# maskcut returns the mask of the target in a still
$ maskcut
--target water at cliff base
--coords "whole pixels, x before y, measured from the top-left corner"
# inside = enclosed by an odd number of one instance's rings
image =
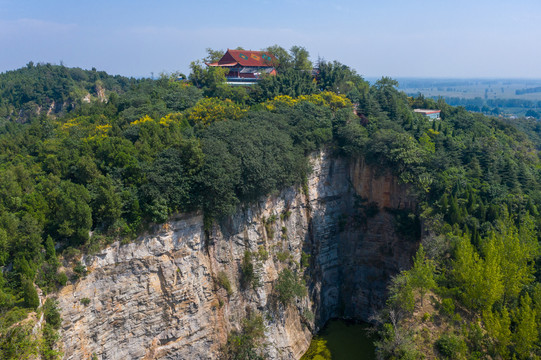
[[[342,320],[330,320],[318,335],[314,337],[308,350],[301,360],[375,360],[375,348],[373,344],[373,340],[369,335],[367,330],[369,325],[349,322]]]

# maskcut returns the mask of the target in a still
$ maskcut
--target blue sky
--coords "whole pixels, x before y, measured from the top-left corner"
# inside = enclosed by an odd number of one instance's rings
[[[337,60],[356,69],[358,73],[368,77],[378,76],[541,78],[541,1],[537,0],[453,0],[414,0],[344,1],[296,0],[253,0],[249,2],[204,0],[192,1],[95,0],[86,2],[61,0],[0,0],[0,72],[21,67],[30,61],[39,62],[63,63],[68,66],[99,69],[114,74],[141,76],[177,71],[188,72],[189,62],[205,56],[205,48],[225,49],[239,46],[256,50],[276,43],[287,49],[294,45],[305,46],[314,60],[320,56],[328,60]]]

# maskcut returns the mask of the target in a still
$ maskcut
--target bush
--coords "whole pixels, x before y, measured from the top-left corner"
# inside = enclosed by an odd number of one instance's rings
[[[70,262],[74,260],[80,256],[81,255],[81,251],[78,249],[73,247],[69,247],[65,249],[62,254],[64,258],[67,262]]]
[[[61,272],[57,274],[57,281],[60,286],[65,286],[68,280],[68,278],[65,272]]]
[[[264,220],[264,225],[268,240],[269,239],[273,239],[274,237],[274,230],[272,227],[272,223]]]
[[[282,262],[286,262],[291,256],[291,253],[288,251],[282,251],[284,252],[280,252],[276,253],[276,258],[277,256],[278,261]]]
[[[31,324],[27,323],[19,326],[13,326],[0,336],[0,346],[2,359],[9,360],[14,360],[34,358],[36,357],[38,350],[39,343],[32,334],[32,328]]]
[[[262,245],[258,247],[258,253],[257,253],[259,260],[264,261],[265,261],[268,259],[269,255],[267,251],[263,245]]]
[[[436,341],[435,345],[439,353],[443,356],[449,359],[462,359],[467,349],[465,343],[463,339],[453,334],[444,334]]]
[[[62,319],[57,307],[57,301],[50,298],[48,298],[45,303],[44,306],[44,316],[47,323],[48,324],[54,329],[59,329],[61,324]]]
[[[267,345],[264,341],[265,335],[265,327],[263,317],[259,314],[251,314],[242,321],[242,327],[241,331],[234,331],[229,334],[226,345],[222,349],[222,359],[229,360],[238,360],[243,359],[262,360],[265,358],[264,349]]]
[[[314,314],[310,309],[306,308],[303,311],[302,315],[307,321],[311,322],[315,319],[315,315]]]
[[[58,360],[61,354],[59,351],[55,350],[56,344],[59,338],[58,332],[52,326],[47,323],[43,326],[42,337],[41,355],[44,360]]]
[[[55,264],[51,264],[47,262],[44,262],[41,267],[38,273],[36,280],[36,284],[45,292],[55,291],[56,286],[56,277],[57,267]]]
[[[220,271],[217,276],[217,281],[220,286],[225,289],[229,297],[233,293],[231,283],[225,271]]]
[[[441,301],[441,312],[446,315],[451,316],[454,314],[455,310],[455,306],[453,300],[450,298],[446,298]]]
[[[307,295],[307,290],[304,282],[302,279],[298,279],[296,275],[290,269],[285,269],[280,272],[274,288],[277,294],[278,299],[282,304],[286,306],[292,302],[295,297],[303,297]]]
[[[307,268],[309,266],[310,260],[311,255],[306,253],[303,251],[301,254],[301,266],[305,268]]]
[[[21,321],[27,317],[30,310],[24,308],[20,308],[16,306],[5,312],[0,317],[0,332],[2,332],[9,327],[14,324]]]
[[[32,281],[25,278],[24,277],[22,285],[23,289],[23,295],[25,306],[29,308],[36,309],[39,305],[39,297],[37,292]]]
[[[87,275],[87,270],[85,266],[80,262],[76,262],[78,263],[74,266],[73,270],[75,274],[76,279],[78,279]]]
[[[243,288],[253,287],[254,288],[260,286],[260,280],[257,275],[255,271],[254,264],[252,260],[252,255],[250,251],[245,251],[243,260],[241,264],[241,284]]]
[[[289,210],[284,210],[280,215],[280,219],[283,221],[289,219],[289,218],[291,215],[291,211]]]
[[[81,304],[85,305],[83,306],[88,306],[90,304],[91,300],[89,298],[85,297],[81,299],[80,300]]]

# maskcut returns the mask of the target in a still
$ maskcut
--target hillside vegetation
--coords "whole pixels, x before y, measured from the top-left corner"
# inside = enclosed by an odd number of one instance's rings
[[[413,267],[392,280],[388,305],[379,318],[382,327],[378,351],[382,358],[408,359],[429,358],[534,358],[539,355],[541,314],[538,230],[541,218],[538,207],[541,202],[539,145],[528,131],[536,126],[524,122],[520,127],[425,98],[410,98],[396,89],[397,82],[385,77],[371,86],[343,63],[321,61],[317,78],[297,67],[294,53],[283,61],[279,76],[266,78],[251,89],[225,86],[223,71],[193,63],[189,81],[178,81],[176,76],[136,81],[52,65],[33,66],[0,76],[2,120],[0,127],[0,267],[0,351],[4,359],[16,359],[38,353],[48,360],[59,356],[55,346],[60,320],[53,300],[40,307],[39,296],[52,295],[62,286],[84,275],[87,269],[75,261],[81,251],[92,253],[115,240],[130,241],[150,223],[160,223],[176,212],[203,211],[208,222],[232,213],[238,206],[291,185],[302,185],[309,170],[308,153],[327,145],[339,156],[352,157],[363,156],[371,163],[392,170],[404,183],[410,183],[419,200],[418,211],[397,218],[405,236],[420,236],[419,222],[423,224],[423,246],[413,261]],[[28,106],[48,107],[52,101],[77,104],[50,115],[42,111],[20,123],[13,115]],[[411,110],[418,107],[442,109],[441,121],[430,121]],[[46,322],[37,338],[32,332],[36,308],[45,313]],[[101,80],[107,99],[92,95],[89,102],[80,101]],[[56,252],[62,252],[62,264]]]
[[[24,68],[0,74],[0,119],[23,122],[27,122],[43,114],[51,115],[64,114],[86,102],[97,99],[104,101],[106,96],[110,93],[123,93],[132,85],[138,83],[136,79],[119,76],[112,76],[102,71],[91,70],[91,71],[48,64],[36,64],[29,62]]]

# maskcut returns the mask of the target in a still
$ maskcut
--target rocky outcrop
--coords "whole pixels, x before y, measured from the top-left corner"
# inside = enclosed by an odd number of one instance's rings
[[[250,310],[262,313],[265,320],[268,356],[273,359],[298,359],[309,345],[313,332],[330,318],[340,316],[366,320],[384,302],[385,288],[391,275],[408,266],[416,244],[395,233],[394,215],[385,208],[411,209],[414,204],[405,187],[389,174],[379,174],[361,160],[348,161],[330,156],[329,152],[323,151],[311,157],[313,171],[304,190],[291,188],[241,208],[232,216],[205,230],[202,214],[182,214],[143,235],[133,243],[122,245],[117,243],[98,254],[83,259],[90,273],[78,283],[64,287],[58,298],[63,318],[62,342],[65,359],[87,359],[95,355],[98,359],[216,359],[231,330],[237,329]],[[273,292],[273,285],[281,270],[292,267],[306,277],[309,296],[287,307],[277,302]],[[253,259],[260,286],[246,289],[241,286],[241,266],[246,250],[254,254]],[[225,274],[232,285],[229,294],[217,279]],[[301,268],[301,257],[310,264]],[[80,301],[85,298],[91,299],[86,306]]]

